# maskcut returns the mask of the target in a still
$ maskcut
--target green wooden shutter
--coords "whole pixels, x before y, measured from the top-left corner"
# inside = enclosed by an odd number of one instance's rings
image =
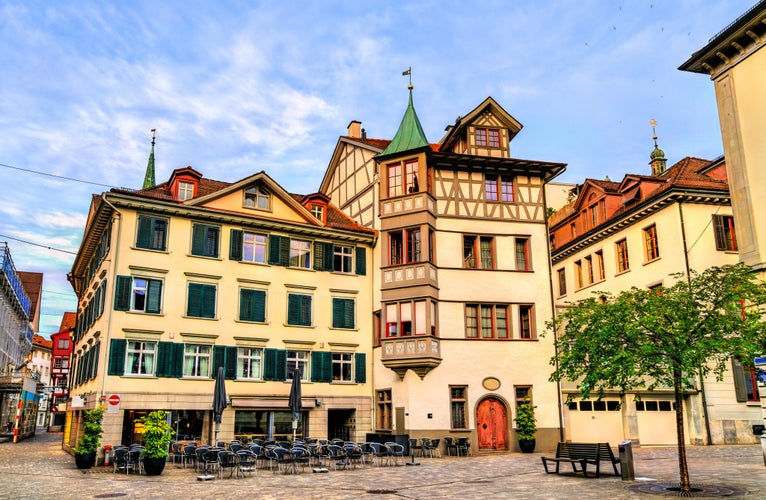
[[[224,373],[225,375],[226,363],[226,346],[217,346],[213,346],[213,364],[211,372],[211,378],[215,379],[217,375],[218,370],[219,366],[224,368]]]
[[[204,256],[205,254],[206,226],[198,224],[193,225],[192,244],[192,255]]]
[[[149,279],[147,285],[147,296],[146,313],[160,313],[161,309],[161,298],[162,286],[163,284],[161,280]]]
[[[354,328],[354,299],[338,298],[333,298],[333,317],[332,322],[333,328],[343,328],[350,329]]]
[[[365,353],[356,353],[355,356],[354,366],[355,370],[355,383],[366,383],[366,357]]]
[[[287,321],[288,325],[300,325],[301,315],[300,311],[301,305],[301,295],[297,294],[288,294],[288,308]]]
[[[225,367],[225,379],[235,380],[237,373],[237,366],[238,348],[235,346],[226,346]]]
[[[198,317],[201,315],[202,293],[202,285],[197,283],[189,283],[188,286],[187,311],[186,315],[192,317]]]
[[[138,221],[137,247],[147,249],[152,247],[153,218],[145,216],[139,216]]]
[[[215,285],[203,285],[202,306],[201,313],[201,317],[206,318],[215,318],[216,302],[216,292],[217,290]]]
[[[323,374],[322,371],[322,351],[311,351],[311,382],[321,382]]]
[[[719,215],[714,214],[713,216],[714,239],[715,237],[716,250],[726,250],[726,237],[725,230],[724,217]]]
[[[734,358],[732,358],[732,370],[734,382],[735,394],[737,402],[747,402],[748,400],[747,389],[743,366],[741,362]]]
[[[282,238],[280,235],[269,235],[268,263],[274,265],[280,265],[279,254],[280,242]]]
[[[352,329],[356,327],[355,322],[355,303],[354,299],[346,299],[345,303],[345,307],[343,320],[346,328]]]
[[[245,321],[250,321],[265,322],[265,311],[266,293],[264,290],[242,289],[240,291],[240,320]]]
[[[243,230],[231,229],[230,234],[230,260],[241,261],[243,256]]]
[[[308,295],[303,295],[301,298],[301,326],[312,326],[312,296]]]
[[[109,364],[108,375],[122,376],[124,373],[126,346],[126,340],[122,339],[112,339],[110,345]]]
[[[249,289],[240,289],[239,317],[239,321],[252,321],[252,294],[253,290]]]
[[[267,381],[276,381],[285,379],[284,374],[286,370],[286,351],[272,348],[265,348],[263,358],[264,362],[263,371],[263,378]]]
[[[173,377],[172,361],[173,349],[174,343],[170,342],[158,342],[157,349],[156,377]]]
[[[356,247],[356,258],[355,273],[358,275],[366,275],[366,247]]]
[[[280,242],[279,253],[280,251],[280,265],[285,266],[290,266],[290,238],[283,237]]]
[[[314,242],[314,270],[319,271],[323,271],[327,270],[325,266],[324,256],[324,252],[325,246],[323,242]]]
[[[96,377],[98,373],[98,364],[100,356],[100,341],[97,341],[94,347],[94,360],[93,367],[91,375],[91,379]]]
[[[114,309],[120,311],[126,311],[130,309],[132,285],[132,278],[129,276],[117,276]]]
[[[184,345],[183,343],[182,343],[173,343],[173,348],[170,369],[171,376],[175,378],[182,378],[183,374]]]

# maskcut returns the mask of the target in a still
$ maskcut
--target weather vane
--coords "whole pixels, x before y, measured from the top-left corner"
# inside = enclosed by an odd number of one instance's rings
[[[654,118],[650,118],[649,124],[652,128],[653,134],[653,138],[655,145],[656,147],[657,145],[657,140],[658,138],[656,134],[656,127],[658,123],[657,122]]]
[[[401,74],[404,76],[409,76],[409,80],[408,89],[412,90],[413,86],[412,83],[412,79],[411,72],[412,74],[411,67],[411,66]]]

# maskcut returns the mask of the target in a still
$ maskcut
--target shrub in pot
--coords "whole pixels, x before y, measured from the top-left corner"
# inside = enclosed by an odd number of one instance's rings
[[[100,445],[100,439],[103,433],[102,421],[104,410],[104,406],[99,406],[95,408],[84,412],[83,417],[82,433],[76,446],[73,451],[78,469],[85,469],[93,467],[95,464],[97,451]]]
[[[167,420],[168,412],[161,410],[155,410],[139,420],[144,426],[144,449],[142,454],[143,458],[144,470],[147,475],[160,475],[164,469],[169,453],[169,447],[174,435],[172,427],[168,424]]]
[[[537,429],[536,425],[535,408],[532,404],[530,398],[525,398],[517,407],[517,415],[515,419],[516,425],[516,432],[520,449],[525,453],[531,453],[535,447],[535,434]]]

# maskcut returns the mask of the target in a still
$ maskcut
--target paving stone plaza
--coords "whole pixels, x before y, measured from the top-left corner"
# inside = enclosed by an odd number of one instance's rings
[[[675,448],[637,448],[633,450],[636,481],[624,481],[612,474],[596,479],[544,473],[540,458],[543,454],[498,453],[464,457],[418,458],[419,466],[367,467],[316,474],[309,471],[295,475],[275,474],[267,470],[259,470],[250,477],[216,479],[200,483],[194,470],[169,463],[161,476],[150,477],[133,474],[114,474],[111,467],[95,467],[84,472],[76,469],[73,458],[60,449],[62,434],[39,432],[35,437],[15,444],[9,443],[0,444],[0,498],[4,499],[173,498],[188,500],[199,499],[257,498],[262,499],[354,499],[359,498],[400,499],[427,499],[444,498],[467,499],[559,499],[642,498],[650,500],[658,495],[629,491],[627,487],[650,483],[678,483],[678,466]],[[731,498],[766,499],[766,472],[761,445],[741,446],[687,447],[692,483],[723,485],[748,492]]]

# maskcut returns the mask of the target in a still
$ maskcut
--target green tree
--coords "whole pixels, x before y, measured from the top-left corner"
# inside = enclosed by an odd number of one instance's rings
[[[763,306],[766,302],[766,284],[759,282],[748,266],[740,264],[732,266],[713,267],[699,273],[673,275],[674,283],[670,286],[651,289],[633,288],[615,295],[595,291],[595,296],[572,305],[546,326],[555,333],[556,356],[550,362],[555,368],[550,381],[575,380],[581,397],[587,398],[594,394],[600,399],[606,389],[618,389],[622,392],[638,388],[672,387],[674,391],[681,493],[691,492],[684,441],[683,392],[694,388],[696,379],[712,373],[720,380],[732,356],[746,363],[766,351],[766,329]]]

